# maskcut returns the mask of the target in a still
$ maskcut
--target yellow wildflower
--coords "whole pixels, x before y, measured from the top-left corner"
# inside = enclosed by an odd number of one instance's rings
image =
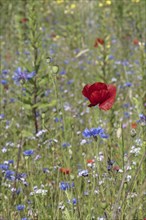
[[[99,3],[99,7],[103,7],[103,4],[101,3]]]
[[[141,1],[139,0],[132,0],[133,3],[137,3]]]
[[[76,8],[76,4],[71,4],[70,9],[72,9]]]
[[[106,5],[111,5],[112,2],[110,0],[106,0]]]
[[[56,0],[57,4],[60,4],[64,2],[64,0]]]

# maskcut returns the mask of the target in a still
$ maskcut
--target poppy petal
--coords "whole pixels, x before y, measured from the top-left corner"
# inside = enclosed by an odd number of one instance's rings
[[[116,87],[114,85],[110,84],[107,86],[108,88],[109,93],[110,91],[110,95],[115,97],[116,95]]]
[[[105,83],[97,82],[91,85],[90,86],[88,89],[88,93],[90,94],[95,91],[106,90],[107,90],[107,85]]]
[[[116,87],[112,85],[108,85],[108,90],[110,94],[110,97],[104,102],[99,105],[99,108],[103,110],[105,110],[105,111],[110,109],[114,103],[116,95]]]
[[[82,94],[86,97],[88,98],[89,97],[89,93],[88,92],[91,85],[90,84],[86,84],[88,85],[85,85],[82,91]]]
[[[90,94],[89,98],[90,102],[94,105],[101,104],[102,103],[110,97],[110,95],[109,91],[104,89],[104,90],[95,91]]]

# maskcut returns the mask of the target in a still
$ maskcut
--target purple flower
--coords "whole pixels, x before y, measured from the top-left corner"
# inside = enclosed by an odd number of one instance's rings
[[[59,186],[61,190],[66,190],[74,187],[74,183],[62,182],[59,184]]]
[[[131,87],[132,85],[132,83],[128,82],[126,82],[125,85],[127,87]]]
[[[14,103],[15,101],[15,99],[14,98],[10,98],[10,103]]]
[[[13,80],[17,83],[19,83],[22,79],[22,81],[26,81],[32,79],[35,74],[35,72],[28,73],[27,71],[23,71],[22,72],[21,67],[18,67],[16,71],[15,72],[14,77],[13,75]]]
[[[23,211],[25,207],[24,205],[17,205],[16,207],[17,211]]]
[[[10,164],[14,164],[14,160],[9,160],[8,163]]]
[[[74,198],[72,200],[73,205],[76,205],[77,204],[77,200],[78,199]]]
[[[1,81],[2,86],[3,85],[7,85],[8,84],[7,80],[3,79]]]
[[[75,81],[72,79],[68,81],[67,84],[69,85],[73,83]]]
[[[67,71],[63,70],[58,73],[61,75],[65,75],[67,73],[65,72]]]
[[[0,119],[4,119],[5,115],[4,114],[0,114]]]
[[[15,180],[15,175],[14,177],[15,173],[16,172],[9,170],[8,169],[5,173],[5,178],[11,181]]]
[[[87,129],[87,128],[83,131],[82,135],[87,138],[99,136],[102,138],[108,138],[108,135],[104,133],[104,129],[103,129],[100,127],[96,128]]]
[[[3,170],[8,170],[9,168],[10,167],[6,164],[0,164],[0,169]]]
[[[145,126],[146,124],[146,115],[142,114],[139,114],[139,116],[140,120],[138,122],[143,126]]]
[[[27,175],[24,173],[18,173],[16,177],[16,179],[21,180],[25,180]]]
[[[129,64],[130,63],[126,60],[125,59],[122,63],[123,66],[128,66]]]
[[[34,154],[34,150],[27,150],[23,152],[24,156],[30,156]]]
[[[62,146],[64,148],[66,148],[70,146],[70,144],[68,143],[63,143]]]
[[[5,70],[7,69],[3,70],[2,69],[2,74],[6,75],[9,71],[10,70]]]
[[[68,203],[72,203],[74,205],[78,204],[77,203],[77,199],[76,198],[72,198],[74,199],[68,201]]]

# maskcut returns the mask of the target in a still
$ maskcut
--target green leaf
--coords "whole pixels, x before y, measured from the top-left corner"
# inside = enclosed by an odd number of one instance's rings
[[[22,130],[21,135],[24,137],[28,137],[32,136],[32,133],[30,131],[26,130]]]
[[[32,109],[32,106],[29,104],[27,104],[23,103],[23,107],[28,110]]]
[[[33,108],[43,109],[44,108],[48,107],[52,107],[56,105],[57,104],[57,100],[54,100],[49,103],[38,103],[34,105],[33,104]]]

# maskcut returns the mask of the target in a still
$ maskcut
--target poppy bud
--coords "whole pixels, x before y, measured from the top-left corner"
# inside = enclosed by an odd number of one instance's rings
[[[135,137],[136,135],[136,131],[137,130],[133,129],[129,132],[131,133],[131,137]]]

